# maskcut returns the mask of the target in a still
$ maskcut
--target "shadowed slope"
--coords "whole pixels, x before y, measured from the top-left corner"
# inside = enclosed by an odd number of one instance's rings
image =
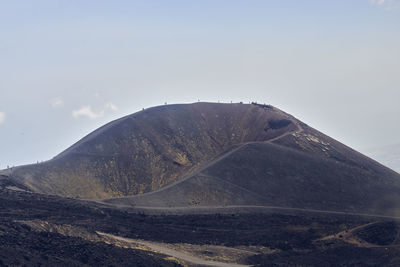
[[[365,169],[358,167],[352,162],[341,162],[285,147],[268,143],[252,143],[241,146],[231,154],[219,160],[200,172],[176,184],[151,193],[127,198],[104,200],[109,203],[146,207],[167,207],[232,206],[263,206],[286,207],[315,210],[342,211],[347,212],[388,215],[395,216],[395,212],[398,208],[398,196],[400,185],[400,180],[397,174],[388,170],[383,178],[371,168]],[[362,164],[368,165],[366,161]]]

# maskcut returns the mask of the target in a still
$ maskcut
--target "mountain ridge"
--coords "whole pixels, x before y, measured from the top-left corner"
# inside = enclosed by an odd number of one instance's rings
[[[196,169],[203,163],[227,149],[232,145],[249,140],[263,140],[280,135],[281,129],[274,129],[268,132],[264,131],[264,121],[260,121],[260,117],[264,116],[263,109],[252,105],[238,104],[196,103],[189,105],[172,105],[155,107],[129,115],[111,122],[92,132],[51,160],[38,165],[34,164],[15,168],[12,176],[37,192],[50,193],[71,197],[94,198],[137,194],[160,188],[174,181],[184,174]],[[281,117],[283,113],[277,109],[269,107],[267,118]],[[85,193],[90,189],[79,190],[86,187],[91,187],[96,194]],[[153,177],[151,184],[143,180],[149,177]],[[136,177],[134,184],[130,183],[132,176]],[[86,177],[85,182],[80,184],[81,177]],[[257,132],[251,129],[257,123]],[[80,182],[76,189],[70,186]],[[111,177],[111,180],[104,181],[104,177]],[[248,122],[241,118],[251,118]],[[137,169],[133,164],[142,166]],[[285,129],[294,125],[285,125]],[[231,112],[238,114],[231,116]],[[65,168],[74,169],[70,171]]]
[[[389,215],[396,214],[399,209],[400,175],[352,149],[308,126],[291,115],[269,105],[243,104],[194,103],[160,106],[129,115],[111,122],[89,134],[47,163],[16,168],[10,177],[35,192],[87,199],[96,199],[116,206],[169,207],[184,207],[253,205],[359,213]]]

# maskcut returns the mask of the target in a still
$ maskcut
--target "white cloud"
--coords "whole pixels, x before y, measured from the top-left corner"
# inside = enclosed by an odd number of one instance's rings
[[[389,2],[391,2],[391,0],[372,0],[372,3],[380,5],[382,5],[386,3],[387,4]]]
[[[398,0],[371,0],[371,3],[375,5],[381,6],[388,10],[390,10],[400,6],[400,1]]]
[[[0,124],[4,123],[5,119],[6,116],[4,112],[0,112]]]
[[[91,106],[84,106],[77,110],[74,110],[72,113],[73,117],[77,118],[80,117],[87,117],[91,119],[96,119],[104,116],[104,110],[97,112],[97,113],[92,110]]]
[[[81,107],[80,109],[74,110],[72,112],[73,117],[77,118],[80,117],[87,117],[91,119],[96,119],[104,116],[106,112],[106,111],[110,110],[113,111],[117,111],[118,109],[118,107],[112,103],[110,102],[109,102],[105,104],[103,109],[97,112],[93,111],[91,106],[90,105]]]
[[[53,108],[59,108],[64,106],[64,101],[59,97],[55,97],[57,98],[53,98],[50,102],[50,103]]]
[[[113,111],[117,111],[118,109],[118,107],[112,103],[110,102],[108,103],[104,106],[108,109],[112,110]]]

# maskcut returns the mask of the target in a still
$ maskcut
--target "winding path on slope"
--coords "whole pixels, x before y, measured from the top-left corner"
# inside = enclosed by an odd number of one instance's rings
[[[101,232],[96,232],[97,234],[111,238],[117,240],[129,243],[137,244],[145,246],[159,253],[174,257],[178,259],[198,265],[206,266],[223,267],[248,267],[252,265],[245,265],[232,263],[228,263],[215,261],[210,261],[204,260],[198,257],[181,252],[167,247],[161,243],[152,242],[141,240],[127,238]]]

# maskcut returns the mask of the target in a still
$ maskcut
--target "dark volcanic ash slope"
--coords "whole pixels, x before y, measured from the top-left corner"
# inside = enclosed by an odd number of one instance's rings
[[[10,176],[36,192],[55,194],[63,196],[85,198],[102,198],[134,195],[159,189],[178,180],[187,174],[192,172],[235,144],[252,141],[264,141],[281,135],[288,131],[294,131],[297,127],[290,116],[269,106],[261,107],[253,105],[237,104],[225,104],[198,103],[189,105],[172,105],[155,107],[122,118],[112,122],[98,129],[50,161],[40,164],[17,167]]]
[[[51,161],[41,164],[17,168],[10,176],[34,191],[83,198],[114,198],[103,201],[114,204],[153,207],[242,206],[269,206],[391,215],[398,210],[400,187],[400,175],[304,124],[293,117],[273,107],[261,105],[196,103],[188,105],[175,105],[152,108],[117,120],[92,133]]]
[[[149,207],[184,207],[243,206],[263,206],[284,207],[304,209],[387,215],[394,216],[398,210],[399,176],[389,171],[385,173],[373,168],[364,162],[364,166],[358,166],[353,162],[340,162],[327,158],[323,158],[289,148],[269,143],[251,143],[242,146],[232,154],[194,175],[188,177],[184,180],[160,190],[142,195],[125,198],[104,200],[110,203]]]

